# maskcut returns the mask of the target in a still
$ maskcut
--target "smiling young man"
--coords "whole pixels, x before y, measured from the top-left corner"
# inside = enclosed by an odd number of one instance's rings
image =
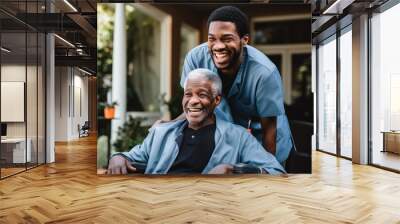
[[[132,163],[138,163],[145,164],[145,174],[190,173],[217,174],[224,174],[231,173],[235,165],[246,164],[255,167],[264,173],[275,174],[286,173],[274,156],[264,150],[257,140],[242,127],[220,119],[214,113],[214,109],[219,105],[221,100],[222,86],[220,78],[210,70],[204,69],[197,69],[190,72],[184,84],[184,95],[182,101],[185,119],[160,124],[152,128],[142,144],[134,147],[128,152],[116,153],[110,160],[107,174],[125,174],[136,169]]]
[[[224,6],[213,11],[208,18],[208,41],[191,50],[186,56],[180,84],[183,85],[189,72],[194,69],[199,68],[206,68],[219,75],[222,80],[223,86],[223,97],[220,104],[216,110],[217,116],[221,118],[242,126],[251,130],[252,134],[255,136],[268,152],[274,154],[280,163],[284,164],[292,148],[291,134],[283,104],[283,94],[281,77],[276,67],[263,53],[248,45],[249,39],[249,35],[248,18],[242,11],[235,7],[231,6]]]

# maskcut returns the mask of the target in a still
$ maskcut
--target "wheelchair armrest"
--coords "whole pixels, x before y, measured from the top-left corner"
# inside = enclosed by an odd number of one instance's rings
[[[249,164],[245,164],[241,163],[233,166],[233,173],[236,174],[259,174],[263,172],[262,168]]]
[[[133,173],[144,173],[146,169],[147,165],[146,163],[132,162],[131,161],[131,165],[136,168],[136,172]]]

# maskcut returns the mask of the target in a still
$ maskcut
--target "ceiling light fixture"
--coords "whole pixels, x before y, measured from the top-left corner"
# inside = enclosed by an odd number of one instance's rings
[[[56,34],[53,35],[65,43],[73,48],[75,48],[75,45],[74,45],[70,42],[60,36]]]
[[[78,12],[78,11],[68,0],[64,0],[64,1],[73,11]]]
[[[1,51],[3,51],[7,53],[10,53],[12,51],[4,47],[1,47]]]

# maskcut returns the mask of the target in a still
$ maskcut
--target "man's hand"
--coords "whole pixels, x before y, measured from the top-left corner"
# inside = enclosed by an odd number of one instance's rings
[[[221,164],[215,167],[211,170],[210,170],[208,174],[232,174],[233,168],[233,166],[228,164]]]
[[[129,172],[135,172],[136,170],[136,168],[131,165],[129,161],[122,156],[118,155],[117,155],[115,156],[114,156],[110,159],[108,168],[107,173],[108,174],[126,174]]]

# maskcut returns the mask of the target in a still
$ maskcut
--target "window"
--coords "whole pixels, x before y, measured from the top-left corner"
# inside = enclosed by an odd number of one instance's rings
[[[280,54],[270,54],[266,56],[274,63],[278,70],[281,75],[282,75],[282,55]]]
[[[318,132],[317,147],[321,150],[336,154],[336,109],[336,79],[337,75],[336,70],[336,36],[333,36],[324,43],[320,44],[318,50],[318,72],[317,70],[318,78],[318,85],[317,90],[318,96]]]
[[[400,38],[400,31],[396,28],[400,19],[400,6],[399,4],[379,14],[375,14],[371,19],[371,31],[372,35],[371,40],[371,103],[371,109],[370,114],[371,124],[372,156],[372,163],[378,165],[393,169],[400,170],[400,133],[400,102],[399,98],[400,92],[400,65],[398,59],[398,52],[400,52],[400,46],[398,42]]]
[[[303,100],[303,103],[306,97],[311,94],[311,78],[310,74],[311,60],[311,55],[307,53],[308,54],[302,53],[294,53],[291,58],[292,64],[292,86],[291,97],[292,101]]]
[[[182,23],[180,31],[180,36],[181,40],[180,47],[180,70],[179,75],[183,74],[182,73],[183,66],[185,57],[188,52],[199,44],[199,31],[196,29],[184,23]]]
[[[172,18],[170,15],[150,5],[140,4],[127,4],[128,13],[126,22],[129,24],[128,29],[132,29],[132,35],[138,38],[132,42],[127,38],[128,44],[128,50],[133,45],[141,49],[141,53],[137,52],[136,57],[131,62],[128,55],[128,79],[130,79],[129,74],[129,70],[133,71],[132,75],[133,79],[131,85],[135,90],[136,96],[134,96],[139,104],[130,104],[137,109],[130,109],[128,103],[128,109],[127,116],[140,117],[146,117],[147,126],[153,123],[158,119],[170,120],[170,115],[166,106],[163,100],[169,100],[171,96],[171,66]],[[129,13],[131,13],[132,19],[129,21]],[[134,21],[138,25],[135,29]],[[127,90],[129,93],[129,85]],[[126,37],[129,37],[129,32]]]
[[[127,107],[126,116],[147,118],[144,125],[150,124],[159,119],[169,119],[169,113],[164,104],[164,100],[169,100],[171,93],[171,61],[172,17],[151,5],[145,4],[125,4],[125,15],[127,50]],[[115,13],[114,4],[98,4],[99,35],[97,47],[98,47],[99,82],[99,101],[104,102],[111,101],[112,97],[109,90],[112,85],[111,81],[112,71],[113,22]]]
[[[259,21],[254,23],[254,27],[255,31],[254,36],[254,43],[258,45],[261,44],[289,44],[308,43],[311,38],[311,32],[304,32],[311,29],[311,22],[309,18],[304,19],[295,19],[281,20],[263,21]],[[294,31],[298,35],[290,35],[294,33]]]
[[[340,154],[345,157],[352,158],[352,38],[351,25],[348,30],[340,36],[340,145]]]
[[[276,16],[253,18],[252,23],[252,44],[266,55],[277,67],[282,77],[285,100],[284,101],[287,107],[286,111],[289,119],[294,119],[312,122],[312,106],[311,84],[311,36],[310,32],[304,32],[311,29],[311,24],[310,15],[300,15],[280,16]],[[311,104],[304,110],[304,104],[301,111],[306,111],[299,116],[297,104],[301,103],[295,101],[300,99],[304,101],[304,99],[309,100]],[[295,31],[299,35],[290,35]]]
[[[127,75],[127,111],[159,112],[160,110],[161,97],[160,86],[160,67],[161,29],[159,21],[144,13],[133,5],[126,5],[126,24],[128,24],[127,35],[127,60],[128,66]]]

